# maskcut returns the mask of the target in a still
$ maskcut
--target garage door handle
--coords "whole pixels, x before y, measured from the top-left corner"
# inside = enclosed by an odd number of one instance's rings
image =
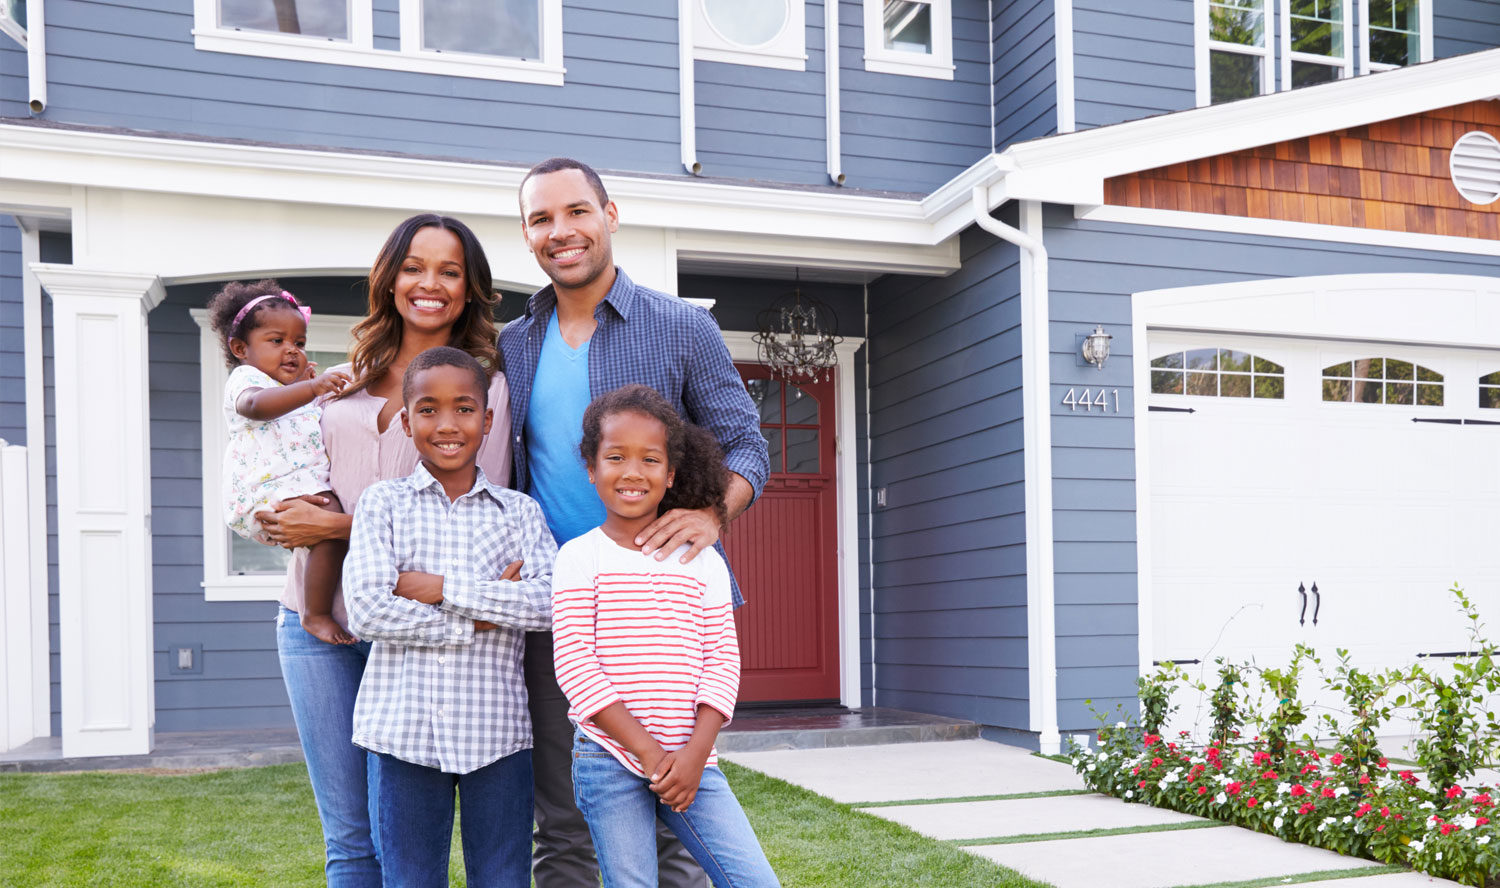
[[[1310,589],[1315,598],[1313,622],[1315,626],[1318,624],[1318,615],[1320,611],[1321,603],[1321,596],[1315,581]]]
[[[1308,600],[1305,584],[1299,583],[1298,591],[1302,598],[1302,605],[1299,617],[1299,625],[1305,625],[1305,617]]]

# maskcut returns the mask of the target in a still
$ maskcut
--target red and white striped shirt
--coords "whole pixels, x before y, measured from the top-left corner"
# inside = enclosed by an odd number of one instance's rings
[[[740,659],[732,611],[729,575],[723,559],[712,549],[704,549],[690,564],[680,564],[676,553],[661,562],[615,543],[599,527],[561,546],[553,573],[554,658],[558,682],[570,702],[569,717],[590,738],[609,751],[631,772],[646,777],[639,761],[591,720],[593,715],[620,701],[667,752],[682,748],[691,737],[698,705],[709,705],[731,721],[738,691]],[[717,764],[716,748],[706,762]]]

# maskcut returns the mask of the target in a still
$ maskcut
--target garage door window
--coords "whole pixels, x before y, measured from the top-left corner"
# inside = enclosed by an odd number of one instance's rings
[[[1500,408],[1500,371],[1479,378],[1479,407],[1489,409]]]
[[[1377,357],[1349,361],[1327,367],[1323,371],[1323,401],[1328,402],[1341,402],[1427,406],[1442,406],[1444,402],[1443,376],[1430,369],[1407,361]]]
[[[1155,358],[1151,363],[1151,385],[1153,394],[1164,394],[1271,399],[1284,399],[1285,379],[1283,366],[1246,352],[1220,348],[1201,348],[1174,352]]]

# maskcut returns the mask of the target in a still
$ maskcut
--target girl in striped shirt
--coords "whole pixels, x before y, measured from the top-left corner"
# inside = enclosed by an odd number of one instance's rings
[[[585,411],[580,451],[607,515],[603,525],[561,547],[553,573],[555,663],[558,680],[570,703],[569,717],[576,725],[573,766],[575,798],[588,823],[606,888],[655,888],[657,881],[656,818],[666,822],[719,888],[755,888],[780,885],[718,764],[714,744],[719,729],[731,720],[738,690],[739,664],[727,566],[715,550],[705,549],[687,565],[643,555],[633,541],[641,530],[670,508],[722,509],[726,478],[722,454],[711,433],[685,423],[662,396],[647,386],[631,385],[600,396]]]

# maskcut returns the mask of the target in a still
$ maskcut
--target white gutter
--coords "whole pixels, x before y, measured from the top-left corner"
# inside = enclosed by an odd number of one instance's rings
[[[1060,736],[1057,725],[1057,686],[1052,498],[1050,360],[1048,290],[1048,256],[1040,236],[1042,225],[1041,202],[1024,200],[1020,205],[1022,227],[1034,233],[1010,227],[990,216],[989,189],[976,185],[970,194],[974,222],[991,234],[1020,248],[1021,292],[1022,368],[1027,583],[1029,705],[1031,730],[1037,733],[1041,752],[1048,755],[1060,752]]]
[[[839,3],[835,0],[828,0],[824,3],[825,17],[825,42],[824,53],[825,75],[827,170],[830,181],[841,186],[845,183],[845,176],[841,168],[841,121],[839,19]]]
[[[693,0],[679,0],[679,60],[680,136],[682,164],[688,173],[700,176],[702,168],[696,157],[695,82],[693,23]]]
[[[29,108],[34,113],[39,114],[45,109],[47,100],[46,61],[45,56],[45,21],[43,0],[30,0],[27,9],[27,36],[28,76],[30,92]]]

